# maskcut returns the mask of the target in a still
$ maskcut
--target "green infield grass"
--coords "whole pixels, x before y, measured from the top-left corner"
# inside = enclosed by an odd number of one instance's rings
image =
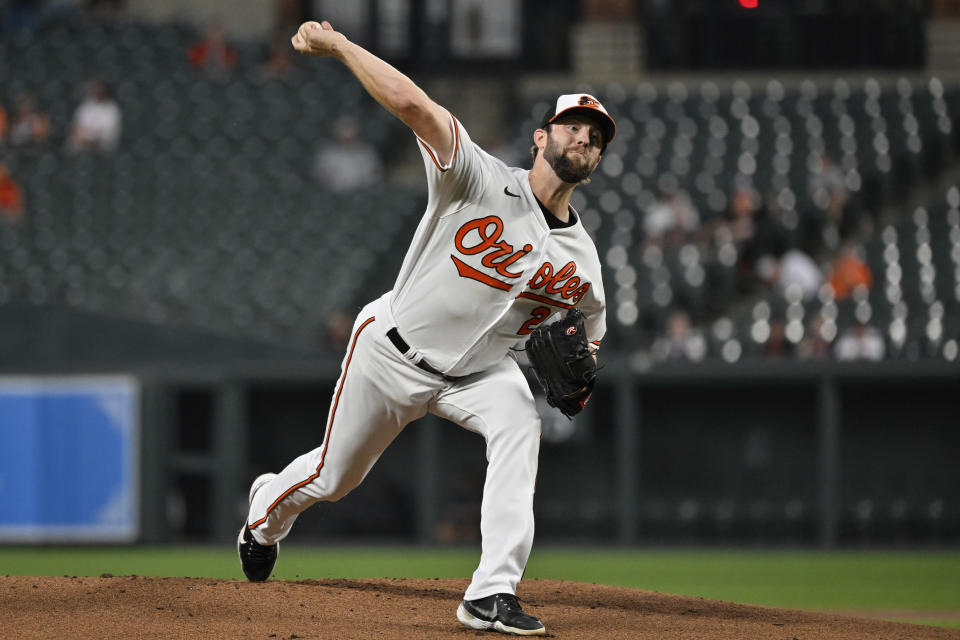
[[[533,550],[525,578],[589,582],[758,605],[870,615],[913,622],[960,627],[960,552],[696,550],[622,549],[617,550],[540,548]],[[237,579],[242,577],[233,546],[219,547],[0,547],[0,575],[131,575],[203,577]],[[469,578],[478,558],[478,550],[401,547],[309,547],[290,544],[282,548],[274,579],[396,577]]]

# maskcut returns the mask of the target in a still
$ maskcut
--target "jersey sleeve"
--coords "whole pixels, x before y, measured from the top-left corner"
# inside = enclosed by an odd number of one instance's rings
[[[604,293],[602,283],[598,280],[593,283],[591,295],[578,307],[585,316],[585,325],[588,341],[593,347],[599,348],[606,332],[606,309]]]
[[[417,138],[418,144],[424,164],[431,198],[437,201],[437,214],[442,215],[455,211],[468,203],[477,199],[483,190],[485,178],[490,172],[485,168],[489,158],[472,142],[465,128],[450,114],[450,126],[455,138],[454,150],[451,158],[446,164],[442,164],[436,151],[421,138]]]
[[[606,329],[606,316],[605,309],[601,309],[600,311],[592,316],[587,316],[585,322],[589,343],[598,350],[601,345]]]

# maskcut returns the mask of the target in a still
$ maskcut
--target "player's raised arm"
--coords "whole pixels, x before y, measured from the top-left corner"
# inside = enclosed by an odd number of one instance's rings
[[[292,39],[294,49],[306,55],[337,58],[347,66],[373,98],[407,125],[419,137],[439,154],[442,163],[450,162],[455,142],[448,112],[434,101],[408,77],[395,68],[358,45],[348,40],[342,33],[335,31],[328,21],[319,23],[311,21],[303,23]]]

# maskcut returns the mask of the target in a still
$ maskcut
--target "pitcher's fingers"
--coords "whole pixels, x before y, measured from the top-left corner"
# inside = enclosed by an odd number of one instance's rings
[[[304,42],[308,42],[308,35],[311,30],[319,28],[319,24],[314,21],[309,21],[301,24],[298,30],[298,33]]]

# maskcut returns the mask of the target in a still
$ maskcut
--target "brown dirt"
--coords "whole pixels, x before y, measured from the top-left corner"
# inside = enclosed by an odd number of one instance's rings
[[[273,581],[261,583],[195,578],[114,577],[107,575],[99,577],[0,577],[0,635],[6,638],[238,638],[415,639],[503,637],[497,634],[467,630],[456,623],[455,610],[468,581],[464,580],[402,580],[398,579]],[[582,583],[528,580],[521,584],[519,593],[526,610],[541,618],[553,638],[594,638],[794,640],[887,640],[960,639],[960,630],[898,623],[849,616],[767,608]]]

